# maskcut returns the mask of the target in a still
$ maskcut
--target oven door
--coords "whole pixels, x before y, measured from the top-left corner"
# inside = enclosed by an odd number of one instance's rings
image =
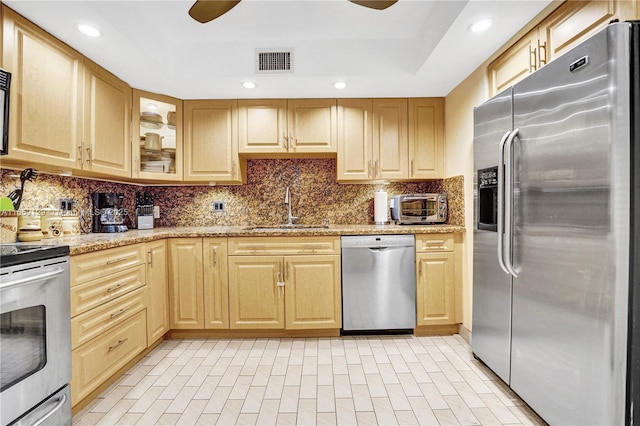
[[[62,388],[71,380],[70,310],[69,261],[68,257],[59,258],[2,268],[0,278],[0,404],[0,423],[4,425],[9,424]]]

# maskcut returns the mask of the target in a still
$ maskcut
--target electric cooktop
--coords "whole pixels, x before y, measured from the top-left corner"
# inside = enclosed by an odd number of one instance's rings
[[[7,267],[42,260],[60,257],[69,255],[69,246],[64,245],[60,246],[34,245],[4,243],[0,245],[0,267]]]

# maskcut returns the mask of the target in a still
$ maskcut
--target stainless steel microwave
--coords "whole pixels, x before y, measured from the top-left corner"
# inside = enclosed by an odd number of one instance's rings
[[[9,125],[9,104],[11,75],[12,74],[0,68],[0,128],[2,131],[2,137],[0,143],[0,155],[4,155],[8,154],[8,141],[9,137],[8,133]]]
[[[447,198],[446,194],[431,193],[433,194],[413,194],[397,195],[392,197],[390,202],[391,218],[399,224],[421,224],[444,223],[447,219]]]

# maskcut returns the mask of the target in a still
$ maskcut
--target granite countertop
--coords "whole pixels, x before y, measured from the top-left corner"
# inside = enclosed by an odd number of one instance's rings
[[[331,225],[327,228],[255,229],[248,225],[244,226],[181,227],[156,228],[151,230],[137,230],[133,229],[122,233],[95,233],[76,236],[45,240],[23,244],[42,245],[69,245],[71,256],[106,249],[168,238],[193,237],[231,237],[316,236],[364,235],[385,234],[414,234],[437,233],[462,233],[466,231],[463,226],[445,225],[390,225]]]

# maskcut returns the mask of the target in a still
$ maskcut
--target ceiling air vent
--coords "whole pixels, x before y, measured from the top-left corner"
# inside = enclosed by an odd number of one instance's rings
[[[292,49],[256,49],[256,73],[293,73],[293,54]]]

